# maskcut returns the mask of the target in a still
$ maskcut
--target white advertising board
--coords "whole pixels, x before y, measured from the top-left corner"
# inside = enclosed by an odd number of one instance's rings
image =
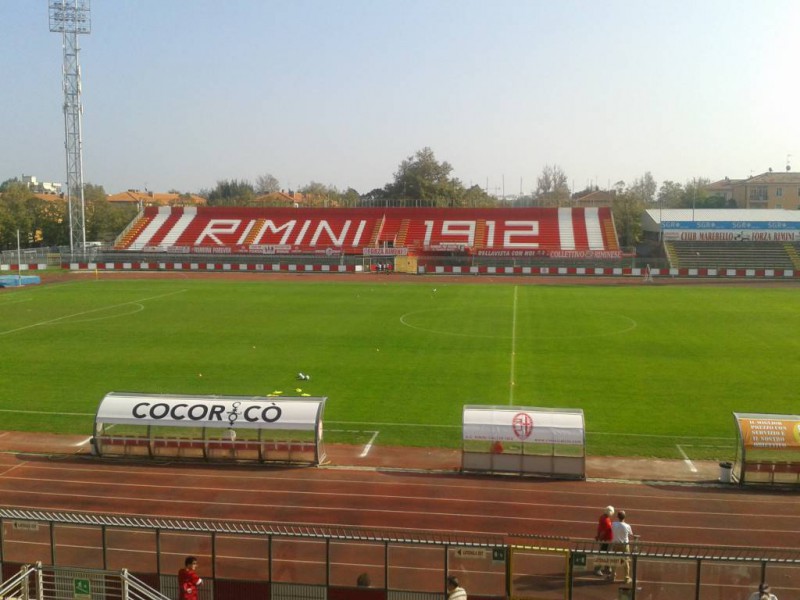
[[[283,397],[234,396],[219,397],[215,396],[167,395],[111,392],[105,396],[98,409],[96,422],[108,424],[151,425],[201,427],[303,430],[314,431],[322,416],[326,399],[318,397],[301,398]]]
[[[584,445],[584,423],[582,411],[568,412],[557,412],[525,407],[482,407],[465,407],[463,413],[463,439],[470,440],[504,441],[530,443]]]

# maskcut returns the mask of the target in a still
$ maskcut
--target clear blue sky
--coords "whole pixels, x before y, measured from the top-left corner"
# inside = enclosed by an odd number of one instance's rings
[[[401,160],[429,145],[439,161],[448,161],[464,184],[488,185],[490,193],[530,191],[545,164],[561,166],[574,190],[596,181],[601,187],[651,171],[656,181],[750,176],[769,169],[782,170],[790,153],[794,171],[800,171],[800,0],[91,0],[92,33],[81,37],[83,96],[84,179],[114,193],[130,188],[196,192],[223,179],[249,179],[271,172],[284,187],[296,189],[312,181],[365,192],[390,182]],[[0,181],[30,173],[45,181],[65,181],[61,36],[48,30],[48,0],[0,0]]]

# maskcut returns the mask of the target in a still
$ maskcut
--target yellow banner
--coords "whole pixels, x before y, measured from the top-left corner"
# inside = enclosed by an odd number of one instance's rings
[[[739,418],[744,448],[757,448],[761,449],[772,448],[791,448],[800,447],[800,420],[791,420],[760,418]]]

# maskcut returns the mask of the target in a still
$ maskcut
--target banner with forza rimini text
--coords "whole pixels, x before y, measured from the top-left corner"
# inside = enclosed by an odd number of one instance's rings
[[[109,424],[148,425],[261,429],[314,430],[321,419],[325,401],[324,397],[293,398],[280,396],[270,397],[248,396],[201,396],[125,393],[111,392],[104,397],[98,409],[96,422]]]
[[[582,411],[568,412],[543,411],[521,407],[465,407],[463,413],[463,439],[469,440],[503,441],[533,443],[580,445],[584,444],[584,421]]]
[[[765,416],[764,418],[742,417],[738,419],[744,447],[749,449],[786,448],[800,448],[800,418],[793,419],[782,416],[778,418]]]

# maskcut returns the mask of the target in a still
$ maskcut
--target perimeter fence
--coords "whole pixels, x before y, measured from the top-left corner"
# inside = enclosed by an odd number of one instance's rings
[[[366,600],[439,600],[446,597],[444,582],[447,573],[458,575],[472,600],[508,598],[523,600],[645,600],[744,600],[766,579],[780,599],[797,597],[800,590],[800,550],[642,543],[635,544],[629,554],[601,551],[595,541],[540,536],[444,534],[431,532],[281,525],[268,523],[173,519],[40,511],[0,508],[0,558],[3,580],[13,577],[23,564],[41,563],[79,569],[126,570],[170,598],[177,598],[177,572],[188,554],[199,557],[198,571],[205,580],[199,600],[341,599]],[[631,585],[594,575],[594,569],[606,565],[616,568],[621,579],[625,560],[630,562]],[[366,572],[372,586],[357,587],[356,581]],[[74,600],[104,600],[94,596]]]

